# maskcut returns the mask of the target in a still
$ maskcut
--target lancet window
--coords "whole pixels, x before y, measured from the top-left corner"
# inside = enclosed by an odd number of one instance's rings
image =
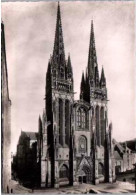
[[[85,109],[83,108],[79,108],[77,111],[77,125],[78,127],[83,129],[87,127],[87,114]]]

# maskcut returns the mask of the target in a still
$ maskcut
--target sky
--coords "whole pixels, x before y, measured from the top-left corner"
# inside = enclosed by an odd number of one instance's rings
[[[93,18],[97,57],[98,61],[99,73],[100,75],[102,66],[104,67],[108,91],[108,114],[109,122],[112,121],[113,127],[113,137],[118,141],[123,141],[135,138],[136,137],[134,115],[134,42],[135,38],[134,27],[134,2],[130,1],[92,2],[85,2],[78,1],[74,2],[60,2],[61,10],[62,24],[64,40],[65,54],[66,58],[68,57],[68,53],[70,53],[73,70],[74,80],[75,101],[79,98],[81,76],[87,65],[88,57],[91,22]],[[21,130],[24,131],[38,131],[38,117],[42,114],[45,102],[44,103],[45,91],[45,79],[47,68],[49,58],[53,51],[56,21],[57,7],[57,2],[4,2],[1,9],[2,15],[2,19],[5,25],[6,50],[9,82],[9,92],[12,103],[11,119],[12,137],[12,143],[11,148],[12,152],[16,152],[16,147]]]

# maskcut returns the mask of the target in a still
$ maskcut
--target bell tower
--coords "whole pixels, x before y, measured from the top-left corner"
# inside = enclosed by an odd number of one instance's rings
[[[83,74],[83,77],[82,75],[81,88],[81,93],[84,100],[91,104],[92,108],[93,108],[93,112],[95,119],[95,125],[96,137],[97,145],[100,146],[104,146],[105,133],[107,116],[107,104],[108,100],[107,99],[107,95],[106,80],[104,72],[104,68],[102,66],[101,76],[100,78],[99,73],[97,59],[95,44],[95,40],[94,31],[93,22],[92,20],[91,25],[90,41],[89,48],[88,62],[85,79]]]
[[[70,53],[68,56],[68,60],[65,59],[65,52],[64,47],[63,36],[60,6],[58,2],[57,16],[55,38],[54,44],[53,53],[50,57],[48,64],[48,68],[46,76],[46,106],[47,120],[51,122],[51,125],[47,128],[48,134],[48,139],[49,153],[51,164],[51,187],[59,187],[59,183],[64,180],[68,184],[70,181],[70,174],[71,166],[69,158],[70,154],[71,132],[71,106],[74,100],[73,85],[73,74],[70,56]]]
[[[111,158],[110,151],[109,147],[107,146],[108,140],[108,117],[108,106],[107,93],[106,80],[104,72],[104,68],[102,66],[101,75],[99,75],[99,72],[97,58],[95,42],[94,28],[93,21],[91,21],[91,26],[90,41],[89,48],[88,63],[86,71],[86,76],[84,73],[82,76],[81,85],[81,89],[80,98],[82,98],[91,105],[91,118],[94,118],[94,128],[89,130],[93,132],[93,135],[92,140],[95,140],[95,149],[93,144],[92,143],[92,148],[94,155],[93,159],[94,165],[94,182],[95,184],[99,183],[99,177],[101,170],[104,170],[106,174],[107,173],[103,179],[104,180],[108,181],[109,177],[111,177],[110,170],[109,166],[107,166],[106,162],[111,162]],[[105,166],[105,171],[104,169]]]

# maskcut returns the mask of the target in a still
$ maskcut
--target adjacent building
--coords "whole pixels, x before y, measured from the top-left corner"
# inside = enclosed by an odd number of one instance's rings
[[[132,143],[129,147],[129,143],[127,147],[127,142],[122,143],[118,143],[114,138],[113,140],[114,156],[115,167],[115,171],[116,175],[120,173],[130,171],[134,169],[134,165],[136,162],[136,150],[134,146],[136,144],[136,140],[132,140],[131,143]]]
[[[1,161],[2,167],[2,192],[7,193],[5,192],[10,192],[10,188],[11,172],[11,153],[10,149],[11,137],[11,101],[9,97],[8,80],[8,73],[7,68],[6,53],[5,36],[4,29],[4,25],[5,24],[1,23],[1,106],[2,106],[1,110],[2,114],[1,123],[1,129],[2,151],[2,163]]]

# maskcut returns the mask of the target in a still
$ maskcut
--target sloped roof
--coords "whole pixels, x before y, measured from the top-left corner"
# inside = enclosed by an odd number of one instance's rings
[[[39,133],[33,132],[25,132],[23,131],[24,134],[29,138],[31,139],[29,140],[37,140],[38,134]]]
[[[136,137],[135,139],[126,141],[124,142],[121,142],[122,146],[125,142],[126,143],[127,147],[133,151],[135,151],[136,153]]]
[[[114,156],[116,160],[122,160],[122,158],[118,151],[114,151]]]
[[[114,146],[117,146],[120,151],[120,152],[124,153],[124,149],[122,145],[114,139],[113,138],[113,142]]]

